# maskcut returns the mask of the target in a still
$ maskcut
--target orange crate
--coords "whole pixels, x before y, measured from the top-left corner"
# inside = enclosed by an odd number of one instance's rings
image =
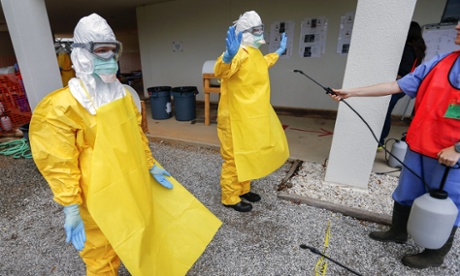
[[[19,128],[21,126],[30,122],[31,116],[31,111],[29,103],[27,99],[21,76],[18,72],[14,74],[10,74],[0,75],[0,102],[3,107],[3,113],[0,117],[8,116],[12,123],[12,131]],[[4,127],[0,123],[0,127],[4,133],[5,131]]]

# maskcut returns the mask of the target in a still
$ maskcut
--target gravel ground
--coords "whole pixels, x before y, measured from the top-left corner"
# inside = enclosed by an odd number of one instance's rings
[[[421,249],[410,241],[404,245],[379,243],[368,238],[368,232],[386,227],[381,225],[345,216],[330,211],[279,199],[277,195],[277,187],[290,169],[290,161],[271,175],[253,182],[252,190],[262,195],[262,201],[254,204],[253,212],[240,213],[222,206],[220,200],[219,175],[222,159],[215,149],[157,141],[151,143],[154,155],[163,166],[224,223],[204,253],[186,275],[315,275],[315,267],[321,260],[320,256],[300,248],[299,244],[306,244],[326,253],[332,259],[364,275],[460,275],[458,240],[441,267],[422,270],[411,269],[402,265],[399,260],[406,253],[417,253]],[[16,159],[0,155],[0,225],[1,229],[0,244],[0,275],[85,275],[84,265],[73,247],[65,243],[62,208],[53,202],[50,190],[31,159]],[[320,182],[325,171],[321,164],[304,163],[296,175],[290,180],[293,186],[288,192],[383,213],[392,212],[389,197],[396,178],[383,175],[372,175],[368,193],[350,191]],[[325,275],[353,275],[352,273],[328,260]],[[122,266],[119,275],[130,275]],[[328,247],[325,246],[326,234],[329,228]]]
[[[342,186],[336,185],[323,181],[325,177],[325,168],[322,164],[305,162],[299,170],[288,182],[292,184],[291,188],[286,190],[288,194],[298,195],[337,204],[341,204],[352,208],[363,209],[374,213],[392,215],[393,201],[391,196],[398,183],[399,178],[392,175],[371,173],[367,191],[355,189],[346,188]]]

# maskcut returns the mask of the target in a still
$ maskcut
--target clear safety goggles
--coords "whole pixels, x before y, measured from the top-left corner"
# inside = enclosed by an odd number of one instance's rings
[[[98,58],[104,60],[109,60],[114,57],[117,61],[121,55],[122,51],[122,43],[117,41],[118,42],[100,42],[78,43],[73,43],[72,46],[74,48],[83,48],[87,50]]]
[[[248,32],[254,35],[254,36],[258,36],[263,35],[264,31],[264,26],[263,24],[259,26],[252,27],[243,31],[244,32]]]

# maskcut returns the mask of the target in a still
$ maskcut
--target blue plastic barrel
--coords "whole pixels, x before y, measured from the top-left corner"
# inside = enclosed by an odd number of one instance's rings
[[[171,89],[173,96],[174,102],[175,116],[177,121],[190,121],[196,119],[196,96],[199,92],[195,86],[185,86],[181,87],[175,87]]]
[[[152,114],[152,118],[158,120],[168,119],[172,117],[171,94],[171,86],[159,86],[157,87],[151,87],[147,89],[150,96],[150,101]]]

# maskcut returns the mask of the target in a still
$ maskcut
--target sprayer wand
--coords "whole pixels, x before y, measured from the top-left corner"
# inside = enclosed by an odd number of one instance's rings
[[[297,69],[294,70],[295,73],[299,73],[303,75],[315,83],[319,86],[323,88],[326,92],[326,94],[336,95],[336,94],[330,87],[326,87],[322,85],[312,78],[307,75],[302,71]],[[343,101],[343,99],[340,100]]]
[[[379,146],[382,146],[385,151],[386,152],[391,156],[393,157],[399,162],[408,170],[423,182],[425,186],[428,190],[428,191],[432,190],[430,188],[423,178],[410,168],[403,162],[398,158],[390,152],[382,145],[370,126],[364,118],[347,102],[342,98],[341,97],[340,101],[347,105],[365,124],[367,126],[375,140],[377,141]],[[338,95],[329,87],[326,87],[322,85],[318,82],[303,72],[303,71],[296,69],[292,71],[303,75],[315,83],[326,91],[326,94],[334,95]]]
[[[331,258],[323,254],[317,249],[313,247],[311,247],[305,244],[301,244],[300,247],[300,248],[304,249],[308,249],[313,253],[321,256],[329,260],[351,272],[356,275],[361,276],[363,275],[359,273]]]

